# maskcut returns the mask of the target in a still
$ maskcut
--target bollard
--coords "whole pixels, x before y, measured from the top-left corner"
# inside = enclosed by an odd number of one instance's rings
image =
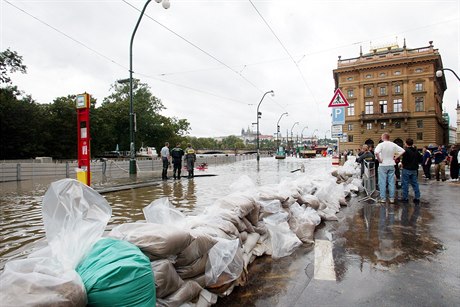
[[[22,164],[18,163],[16,168],[17,180],[17,181],[21,181],[21,165]]]

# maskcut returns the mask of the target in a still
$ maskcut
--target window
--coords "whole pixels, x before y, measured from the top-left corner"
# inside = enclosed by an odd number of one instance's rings
[[[423,83],[418,82],[418,83],[415,84],[415,91],[418,92],[423,91]]]
[[[419,140],[423,140],[423,132],[417,132],[416,135],[416,139]]]
[[[387,128],[387,122],[380,122],[380,129],[384,129],[383,130]]]
[[[372,123],[367,123],[366,126],[367,131],[368,130],[372,130]]]
[[[348,90],[347,94],[349,98],[355,97],[354,96],[354,92],[351,88],[351,90]]]
[[[387,75],[383,72],[379,74],[380,77],[384,77]]]
[[[354,108],[355,104],[353,103],[349,103],[349,105],[347,109],[348,111],[348,116],[354,116],[355,114],[355,110]]]
[[[419,73],[423,72],[423,69],[422,68],[419,68],[415,69],[416,74],[417,73]]]
[[[367,79],[373,78],[372,77],[372,75],[370,74],[368,74],[364,77]]]
[[[348,142],[353,142],[353,135],[348,135]]]
[[[371,114],[375,113],[373,111],[373,102],[371,101],[369,101],[365,103],[365,114]]]
[[[396,71],[395,70],[394,75],[401,75],[401,71]]]
[[[417,122],[417,128],[423,128],[423,120],[417,120],[416,124]]]
[[[393,102],[393,112],[402,112],[402,99],[395,99]]]
[[[372,96],[373,94],[372,88],[371,87],[367,87],[365,90],[365,95],[368,96]]]
[[[381,100],[380,102],[379,100],[380,112],[381,113],[386,113],[388,112],[387,107],[387,101],[385,100]]]
[[[353,79],[353,77],[349,77],[348,76],[347,81],[352,81]]]
[[[424,111],[424,101],[423,97],[417,97],[415,100],[415,110],[416,112],[420,112]]]
[[[386,88],[387,87],[383,86],[379,88],[379,91],[380,95],[386,95]]]
[[[399,121],[395,121],[394,124],[395,128],[401,128],[401,122]]]
[[[352,131],[353,129],[353,124],[348,124],[348,131]]]
[[[396,94],[400,94],[401,92],[401,86],[402,85],[398,84],[394,86],[394,93]]]

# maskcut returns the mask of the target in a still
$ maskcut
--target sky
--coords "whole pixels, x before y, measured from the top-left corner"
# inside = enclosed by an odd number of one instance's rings
[[[191,126],[190,135],[198,137],[215,137],[241,134],[241,129],[256,129],[257,106],[262,114],[259,125],[261,134],[274,135],[279,120],[282,136],[288,134],[321,137],[330,136],[331,122],[331,109],[327,107],[334,93],[333,69],[337,68],[338,55],[344,59],[358,57],[361,46],[365,54],[371,47],[397,43],[402,47],[404,37],[408,48],[427,47],[430,40],[441,55],[444,67],[452,69],[460,76],[460,0],[383,0],[350,0],[346,1],[310,0],[170,0],[170,8],[166,10],[154,0],[149,4],[135,36],[133,46],[133,77],[149,85],[153,94],[161,100],[166,108],[164,115],[187,119]],[[39,103],[50,103],[58,97],[87,92],[100,104],[111,92],[111,87],[116,80],[129,78],[129,42],[145,1],[125,0],[0,0],[0,50],[10,48],[23,57],[23,62],[27,67],[27,74],[13,73],[13,83]],[[460,94],[459,82],[451,72],[445,74],[448,88],[444,96],[444,110],[449,113],[451,124],[456,122],[456,107]],[[263,95],[272,89],[276,95]]]

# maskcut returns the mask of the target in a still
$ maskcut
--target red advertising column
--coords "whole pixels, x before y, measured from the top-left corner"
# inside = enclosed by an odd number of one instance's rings
[[[86,93],[77,95],[76,101],[77,117],[77,124],[78,146],[78,159],[77,180],[78,180],[87,185],[90,186],[90,178],[91,180],[90,171],[90,161],[91,157],[90,150],[90,95]]]

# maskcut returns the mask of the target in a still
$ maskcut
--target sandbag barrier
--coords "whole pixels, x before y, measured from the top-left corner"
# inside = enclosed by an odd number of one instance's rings
[[[342,205],[347,205],[346,198],[358,193],[362,188],[358,165],[349,160],[332,174],[310,176],[301,173],[294,179],[289,177],[277,184],[258,187],[245,175],[230,186],[231,194],[217,200],[202,213],[195,216],[187,216],[172,206],[167,198],[155,200],[143,210],[146,221],[119,225],[112,229],[105,239],[101,237],[111,214],[110,206],[97,192],[72,179],[65,179],[52,184],[44,199],[44,219],[48,247],[31,254],[27,259],[9,261],[5,266],[0,287],[0,300],[7,306],[37,306],[44,305],[67,306],[84,306],[88,303],[97,306],[111,306],[114,301],[113,293],[117,293],[116,299],[124,306],[179,306],[185,303],[198,306],[210,306],[216,302],[219,296],[228,296],[236,286],[244,286],[248,280],[248,267],[258,256],[271,255],[274,259],[290,255],[301,244],[314,244],[314,231],[321,221],[338,220],[336,215]],[[112,252],[99,260],[97,248],[107,250],[122,243],[130,244],[123,247],[128,251],[122,256]],[[149,276],[148,271],[153,272],[153,279]]]

